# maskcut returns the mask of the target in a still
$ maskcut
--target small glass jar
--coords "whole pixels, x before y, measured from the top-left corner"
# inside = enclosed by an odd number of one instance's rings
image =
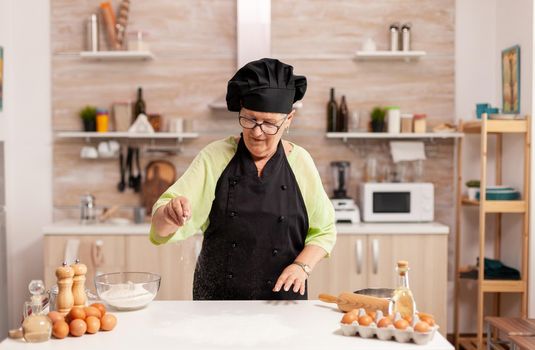
[[[97,124],[97,132],[108,132],[109,128],[109,115],[108,110],[104,109],[97,109],[97,114],[96,118]]]
[[[399,49],[400,24],[398,23],[392,23],[389,28],[390,38],[390,51],[398,51]]]
[[[413,121],[414,133],[425,133],[426,131],[426,114],[415,114],[413,118]]]
[[[149,35],[145,32],[141,31],[132,31],[127,33],[127,42],[128,50],[130,51],[134,51],[141,52],[150,51],[149,45],[146,40],[146,37]]]
[[[412,133],[413,131],[413,115],[411,114],[401,114],[401,133]]]

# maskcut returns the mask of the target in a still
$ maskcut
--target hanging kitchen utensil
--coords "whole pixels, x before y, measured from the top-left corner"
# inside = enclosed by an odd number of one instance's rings
[[[153,206],[163,192],[169,188],[176,180],[176,171],[175,167],[171,162],[164,160],[155,160],[148,164],[145,171],[145,180],[142,191],[142,206],[146,208],[146,213],[150,215]]]
[[[133,181],[134,185],[133,187],[135,192],[139,192],[141,191],[142,183],[142,179],[140,163],[139,156],[140,151],[138,147],[137,146],[134,150],[134,155],[136,166],[136,174]]]
[[[133,159],[133,148],[129,147],[128,146],[126,166],[128,173],[128,187],[130,188],[134,188],[134,183],[133,168],[132,170],[133,164],[132,165]]]
[[[126,185],[125,177],[126,175],[126,166],[123,151],[122,147],[119,154],[120,170],[120,181],[117,186],[118,191],[120,192],[124,192]]]

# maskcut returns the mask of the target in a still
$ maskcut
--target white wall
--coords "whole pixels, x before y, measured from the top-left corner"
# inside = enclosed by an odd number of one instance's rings
[[[458,119],[475,119],[475,104],[479,102],[489,102],[501,108],[501,50],[517,44],[521,45],[521,114],[531,114],[532,102],[532,91],[533,5],[531,0],[517,0],[512,2],[507,0],[456,0],[456,111]],[[503,246],[501,260],[513,267],[520,268],[520,259],[519,255],[521,226],[517,216],[504,215],[502,238]],[[522,156],[517,153],[523,147],[520,139],[508,136],[504,138],[504,162],[503,183],[522,188],[522,172],[518,166],[522,161]],[[474,209],[464,208],[462,212],[463,231],[461,265],[474,264],[478,251],[477,233],[479,221]],[[461,307],[460,328],[462,332],[476,332],[476,284],[468,282],[462,284],[461,292],[463,296]],[[467,136],[464,142],[462,179],[479,179],[479,138]],[[518,315],[519,300],[514,295],[504,296],[505,302],[503,311]],[[488,185],[494,184],[494,141],[489,143]],[[493,257],[492,242],[493,222],[490,216],[487,222],[488,239],[486,243],[487,256]],[[453,293],[450,291],[450,325],[453,323]]]
[[[495,45],[496,37],[496,4],[498,0],[456,0],[455,39],[455,107],[457,119],[467,120],[475,118],[475,104],[479,102],[487,102],[497,106],[498,99],[494,85],[498,72],[494,69],[496,62],[497,53]],[[472,233],[477,232],[478,219],[473,209],[464,209],[460,212],[462,216],[461,265],[474,265],[477,254],[477,241]],[[469,179],[479,179],[479,137],[466,137],[463,142],[462,175],[464,182]],[[475,332],[475,323],[477,319],[473,307],[476,303],[475,285],[471,283],[463,283],[461,290],[462,295],[461,304],[460,328],[462,332]],[[448,295],[449,299],[448,308],[448,332],[453,332],[454,280],[449,283]]]
[[[532,89],[533,31],[533,0],[519,0],[513,1],[499,0],[497,4],[497,24],[496,47],[498,52],[514,45],[520,45],[521,54],[520,59],[520,113],[532,115]],[[517,188],[523,188],[523,152],[518,151],[523,149],[523,138],[513,135],[505,135],[503,141],[503,183],[512,185]],[[522,224],[520,215],[504,215],[502,227],[502,239],[506,248],[502,250],[502,259],[508,266],[521,267],[521,238]],[[504,316],[517,316],[520,308],[520,300],[517,295],[505,295],[503,305],[508,307],[504,312]],[[501,74],[499,74],[494,85],[496,87],[498,96],[501,96],[502,90]],[[501,73],[501,55],[496,63],[495,70]]]
[[[52,214],[51,164],[52,166],[51,135],[50,36],[49,31],[50,25],[49,0],[1,0],[0,18],[6,61],[5,71],[4,98],[5,111],[1,117],[0,126],[4,131],[6,158],[6,198],[8,262],[8,302],[10,327],[16,327],[20,319],[22,303],[28,296],[27,286],[30,279],[43,279],[42,254],[42,240],[41,227],[51,222]],[[3,304],[0,312],[5,312]]]

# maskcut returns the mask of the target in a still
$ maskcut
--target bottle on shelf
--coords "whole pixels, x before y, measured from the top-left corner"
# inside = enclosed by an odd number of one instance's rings
[[[412,319],[413,316],[416,311],[416,306],[413,295],[410,289],[409,284],[408,270],[409,271],[408,261],[397,261],[397,266],[396,270],[398,274],[398,282],[397,287],[393,293],[389,306],[389,312],[392,316],[399,312],[402,318],[409,317]]]
[[[132,123],[136,120],[140,113],[141,114],[146,114],[146,105],[143,96],[142,88],[138,86],[137,97],[136,102],[135,102],[133,110],[134,112],[133,116]]]
[[[337,103],[335,99],[335,92],[334,88],[330,88],[330,100],[328,101],[327,108],[327,131],[330,132],[335,132],[338,130],[337,123],[337,119],[338,107]]]
[[[336,131],[343,132],[348,132],[349,112],[348,107],[346,101],[345,95],[342,95],[339,109],[338,114],[338,120],[337,124],[338,130]]]

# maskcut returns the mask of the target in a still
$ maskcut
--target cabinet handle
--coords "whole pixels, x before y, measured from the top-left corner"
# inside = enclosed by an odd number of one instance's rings
[[[358,275],[360,275],[362,272],[362,249],[363,249],[362,245],[362,241],[363,240],[359,239],[355,242],[355,246],[356,266],[356,270]]]
[[[378,273],[378,269],[379,249],[379,240],[377,239],[373,239],[372,242],[372,268],[373,274],[377,274]]]
[[[101,275],[103,273],[100,270],[101,265],[104,263],[104,255],[103,248],[104,244],[103,240],[97,240],[92,244],[91,251],[91,256],[94,268],[95,268],[95,276]]]

